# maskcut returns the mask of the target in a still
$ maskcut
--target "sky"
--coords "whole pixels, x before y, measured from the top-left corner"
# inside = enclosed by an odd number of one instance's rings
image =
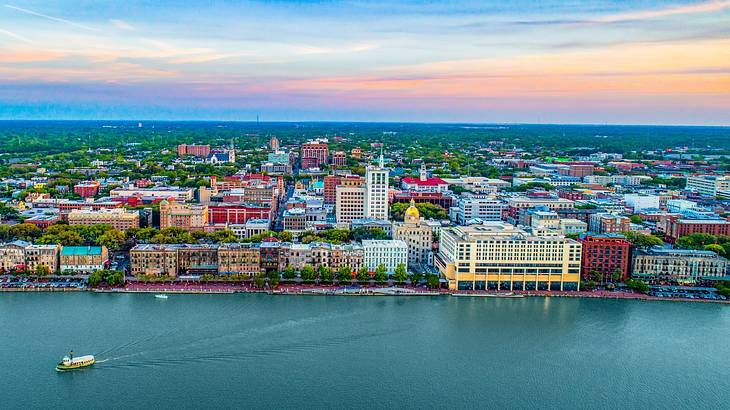
[[[263,121],[362,121],[730,125],[730,0],[668,1],[525,1],[256,1],[76,0],[70,1],[0,0],[0,119],[151,119],[214,120]]]

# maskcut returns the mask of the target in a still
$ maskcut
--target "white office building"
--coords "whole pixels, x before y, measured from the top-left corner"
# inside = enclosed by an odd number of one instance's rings
[[[408,263],[408,246],[404,240],[362,240],[364,255],[364,260],[363,265],[367,267],[369,270],[373,271],[381,264],[385,265],[389,274],[393,273],[398,265],[403,264],[407,269]]]

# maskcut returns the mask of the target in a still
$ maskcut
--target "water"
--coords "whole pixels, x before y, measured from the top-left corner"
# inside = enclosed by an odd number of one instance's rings
[[[730,356],[730,306],[713,304],[541,298],[509,299],[462,298],[314,297],[252,295],[172,295],[164,301],[147,294],[78,294],[0,294],[0,357],[6,362],[0,371],[1,408],[278,408],[453,408],[458,407],[517,408],[726,408],[730,381],[727,361]],[[54,364],[70,348],[81,354],[96,354],[100,363],[89,369],[66,373],[55,373]]]

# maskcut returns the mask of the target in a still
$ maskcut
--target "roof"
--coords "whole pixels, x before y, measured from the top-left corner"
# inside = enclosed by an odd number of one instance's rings
[[[84,255],[101,255],[102,251],[102,247],[96,246],[62,246],[61,256]]]
[[[406,177],[402,179],[403,183],[411,185],[427,186],[431,186],[448,185],[448,183],[442,179],[437,177],[433,177],[427,178],[424,181],[419,178],[411,177]]]

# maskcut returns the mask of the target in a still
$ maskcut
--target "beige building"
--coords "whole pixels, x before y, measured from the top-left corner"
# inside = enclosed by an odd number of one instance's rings
[[[166,276],[177,277],[177,250],[174,246],[166,245],[144,244],[135,246],[130,252],[131,272],[135,276]]]
[[[160,229],[171,227],[179,227],[188,230],[203,230],[208,224],[208,206],[206,205],[178,203],[174,202],[169,202],[165,200],[160,202]]]
[[[253,244],[221,244],[218,248],[218,273],[223,275],[228,274],[240,274],[253,276],[261,272],[260,261],[260,251],[258,247]]]
[[[39,266],[46,266],[51,274],[55,273],[60,270],[60,254],[61,246],[57,245],[30,245],[25,250],[25,262],[27,271],[35,272]]]
[[[439,253],[435,259],[435,263],[441,274],[448,282],[449,289],[530,290],[579,290],[581,258],[581,243],[558,235],[546,237],[534,236],[512,225],[500,222],[486,222],[481,225],[450,227],[441,230]]]
[[[23,241],[16,241],[0,245],[0,272],[6,272],[12,270],[20,269],[25,266],[25,249],[31,244]]]
[[[433,228],[422,221],[418,210],[413,199],[411,201],[410,207],[406,210],[403,222],[395,222],[393,228],[393,239],[404,241],[408,247],[408,265],[413,269],[419,266],[431,266],[433,263]]]
[[[78,209],[70,211],[67,217],[69,225],[82,225],[109,224],[114,228],[120,230],[126,230],[132,228],[139,228],[139,212],[135,211],[128,211],[122,208],[115,208],[113,209],[101,209],[97,210],[87,209]]]
[[[343,185],[336,188],[336,203],[335,207],[337,223],[351,223],[353,220],[365,218],[365,200],[366,190],[364,186],[345,186]]]

